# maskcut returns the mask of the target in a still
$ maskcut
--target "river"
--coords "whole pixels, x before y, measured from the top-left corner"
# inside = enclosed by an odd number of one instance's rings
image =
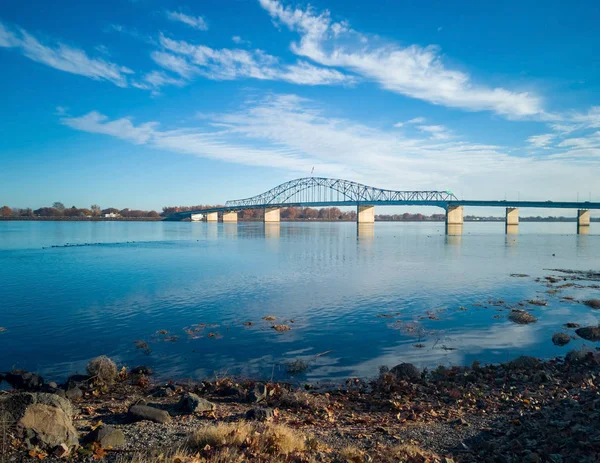
[[[199,378],[229,375],[309,381],[339,381],[349,377],[376,377],[379,367],[410,361],[420,367],[505,361],[522,354],[551,358],[588,343],[575,337],[566,348],[554,346],[550,339],[555,332],[575,333],[562,326],[569,321],[588,326],[599,322],[600,314],[577,301],[600,296],[600,291],[588,282],[562,288],[535,279],[563,275],[548,269],[600,270],[600,236],[593,223],[590,236],[576,236],[574,223],[522,223],[518,235],[504,236],[503,223],[465,223],[463,236],[445,236],[443,223],[378,223],[359,232],[355,223],[284,223],[266,226],[257,222],[232,224],[156,222],[48,222],[6,221],[0,222],[0,357],[0,371],[16,367],[38,372],[56,381],[76,372],[83,372],[89,359],[103,353],[128,366],[151,365],[163,378]],[[528,325],[513,324],[507,317],[514,307],[530,310],[539,321]],[[280,333],[271,327],[278,323],[292,328]],[[289,363],[306,368],[292,376]],[[547,306],[530,305],[527,300],[546,300]]]

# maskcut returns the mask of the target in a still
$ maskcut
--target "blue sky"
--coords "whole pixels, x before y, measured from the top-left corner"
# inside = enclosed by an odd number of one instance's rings
[[[256,194],[285,181],[311,174],[345,178],[388,189],[452,189],[459,197],[479,199],[600,199],[600,61],[599,2],[507,1],[497,4],[486,2],[317,0],[310,3],[284,0],[207,0],[196,2],[145,0],[82,1],[7,0],[0,5],[1,166],[0,203],[16,207],[39,207],[57,201],[82,207],[97,203],[104,207],[160,208],[165,205],[215,203]]]

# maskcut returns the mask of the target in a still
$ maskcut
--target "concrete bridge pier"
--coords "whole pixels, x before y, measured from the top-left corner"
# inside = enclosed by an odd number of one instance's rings
[[[589,234],[591,220],[590,211],[589,209],[578,209],[577,230],[577,234]]]
[[[206,218],[207,222],[218,222],[218,213],[216,212],[211,212],[206,214]]]
[[[223,222],[226,223],[233,223],[238,222],[238,213],[234,211],[230,212],[223,212]]]
[[[191,214],[191,216],[190,217],[192,222],[198,222],[203,220],[204,216],[204,214]]]
[[[280,209],[278,208],[265,208],[264,213],[264,221],[265,223],[269,223],[280,222]]]
[[[506,207],[505,230],[505,234],[518,234],[519,218],[519,209],[515,207]]]
[[[447,207],[446,214],[445,229],[447,235],[461,235],[463,231],[463,225],[464,221],[463,214],[463,206],[453,206],[451,205]]]
[[[374,223],[375,219],[374,210],[374,206],[362,205],[358,205],[357,210],[357,223],[361,224],[362,223]]]

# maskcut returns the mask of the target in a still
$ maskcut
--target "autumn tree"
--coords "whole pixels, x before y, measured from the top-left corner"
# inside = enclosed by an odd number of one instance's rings
[[[102,211],[100,206],[96,204],[93,204],[91,207],[91,214],[95,217],[101,216],[100,215]]]
[[[61,212],[65,210],[65,207],[63,203],[61,202],[54,202],[52,206],[52,208],[57,209],[55,210],[61,211]]]
[[[5,217],[9,217],[12,215],[12,211],[9,207],[5,205],[0,210],[0,216]]]

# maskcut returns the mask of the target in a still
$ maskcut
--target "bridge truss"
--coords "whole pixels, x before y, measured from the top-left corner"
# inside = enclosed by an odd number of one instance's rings
[[[416,202],[445,203],[458,200],[450,191],[401,191],[381,189],[346,180],[317,177],[306,177],[286,182],[259,195],[244,199],[227,201],[225,206],[230,209],[256,207],[267,207],[271,205],[326,204],[346,204],[351,205],[364,203],[369,204]]]

